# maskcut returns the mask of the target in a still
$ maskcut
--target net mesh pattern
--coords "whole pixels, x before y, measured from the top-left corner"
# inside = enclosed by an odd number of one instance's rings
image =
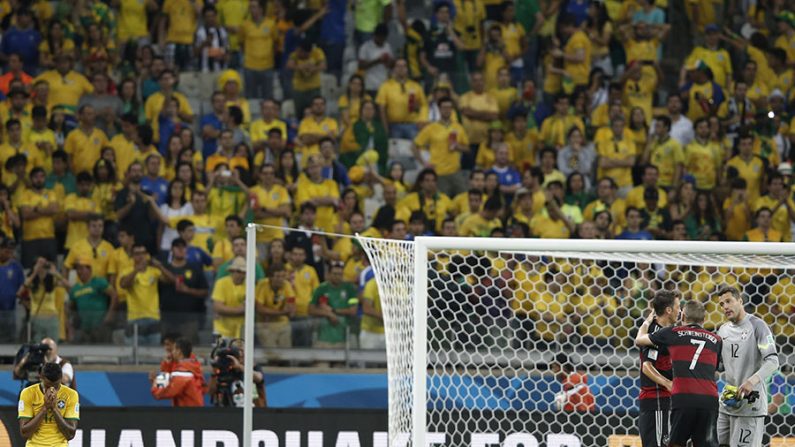
[[[427,352],[427,436],[450,446],[472,445],[474,436],[492,436],[489,443],[504,445],[533,445],[530,435],[543,447],[548,433],[577,433],[582,446],[609,446],[641,445],[637,436],[639,355],[632,342],[653,294],[660,289],[679,290],[684,300],[697,299],[706,305],[706,329],[716,330],[725,320],[713,292],[725,284],[743,290],[749,311],[763,318],[775,334],[782,365],[791,365],[795,327],[795,256],[762,256],[548,252],[501,252],[454,250],[430,251],[428,261]],[[388,342],[390,412],[389,417],[390,446],[405,445],[405,434],[411,431],[411,400],[413,247],[411,243],[365,240],[365,246],[374,267],[382,299]],[[791,379],[779,372],[770,382],[770,394],[784,393],[784,401],[767,423],[766,443],[793,435],[786,421],[795,400]]]

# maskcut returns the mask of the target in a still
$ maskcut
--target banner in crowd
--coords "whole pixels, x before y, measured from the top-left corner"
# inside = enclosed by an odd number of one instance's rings
[[[78,433],[69,447],[242,447],[242,411],[237,409],[143,408],[95,408],[83,408]],[[428,439],[433,441],[435,446],[480,447],[499,445],[506,447],[582,447],[607,446],[621,438],[637,435],[637,428],[621,422],[622,418],[608,415],[531,411],[511,412],[480,414],[461,412],[456,420],[481,420],[477,431],[472,430],[455,435],[428,433]],[[253,447],[387,447],[387,415],[385,411],[288,409],[284,410],[256,410],[254,415]],[[3,406],[0,410],[0,446],[25,446],[19,433],[15,408]],[[776,416],[768,426],[795,426],[795,417]],[[486,427],[483,421],[490,421]]]

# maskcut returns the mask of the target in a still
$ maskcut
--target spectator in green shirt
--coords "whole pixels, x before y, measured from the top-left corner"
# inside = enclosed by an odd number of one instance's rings
[[[61,184],[64,189],[64,196],[77,192],[76,182],[76,178],[73,173],[70,172],[68,166],[68,154],[62,150],[57,150],[52,155],[52,171],[45,180],[45,189],[54,189],[56,184]]]
[[[357,291],[353,284],[343,282],[343,274],[344,264],[340,262],[332,262],[327,273],[327,281],[323,282],[314,292],[309,307],[309,315],[322,318],[318,328],[317,340],[313,346],[320,348],[338,348],[344,345],[346,338],[346,330],[352,323],[357,313],[358,303]]]
[[[228,261],[219,265],[215,279],[217,280],[229,275],[229,268],[236,257],[246,258],[246,239],[243,235],[232,238],[232,245],[233,257]],[[258,262],[255,269],[255,277],[257,283],[265,278],[265,273],[262,265]]]
[[[75,264],[77,276],[77,281],[71,288],[69,293],[70,301],[69,308],[71,312],[70,324],[73,331],[73,341],[77,343],[109,343],[115,311],[118,301],[116,291],[105,278],[92,276],[92,259],[78,259]]]

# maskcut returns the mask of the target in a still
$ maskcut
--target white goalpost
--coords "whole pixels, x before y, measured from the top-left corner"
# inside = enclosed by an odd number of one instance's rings
[[[685,300],[698,299],[707,307],[706,327],[716,329],[724,320],[713,294],[722,285],[732,285],[743,291],[750,310],[766,320],[776,336],[783,365],[791,365],[794,330],[789,319],[795,309],[795,244],[728,242],[702,242],[456,238],[419,237],[412,242],[359,238],[373,267],[383,309],[387,343],[389,395],[389,447],[445,445],[450,446],[638,446],[636,422],[639,364],[631,340],[653,293],[662,289],[678,290]],[[791,416],[781,413],[768,420],[768,438],[791,438]],[[561,380],[588,380],[578,385],[576,400],[565,401]]]

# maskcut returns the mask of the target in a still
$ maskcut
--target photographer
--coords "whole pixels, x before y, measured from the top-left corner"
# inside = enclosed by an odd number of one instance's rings
[[[56,269],[53,263],[40,256],[35,262],[31,272],[18,292],[20,301],[27,311],[26,322],[31,322],[31,339],[37,339],[47,337],[58,338],[60,333],[59,313],[56,306],[57,294],[66,294],[65,290],[69,288],[69,284]]]
[[[40,344],[24,345],[19,351],[17,355],[18,360],[15,364],[13,370],[13,379],[23,381],[23,388],[36,383],[40,383],[39,370],[42,365],[46,363],[55,363],[61,368],[62,374],[60,383],[76,390],[76,382],[74,369],[71,363],[58,355],[58,347],[55,341],[50,338],[43,338]]]
[[[218,407],[242,407],[244,392],[243,380],[244,376],[244,359],[241,339],[232,340],[228,345],[221,343],[217,345],[213,353],[213,373],[209,382],[209,392],[212,404]],[[253,401],[255,407],[263,408],[267,406],[267,402],[264,383],[264,374],[259,367],[255,364],[253,377],[255,387]]]
[[[162,372],[151,379],[151,393],[157,400],[171,399],[174,407],[199,407],[204,406],[202,391],[204,382],[200,364],[192,355],[192,344],[187,338],[179,338],[174,342],[171,352],[171,359],[176,365],[170,373]]]

